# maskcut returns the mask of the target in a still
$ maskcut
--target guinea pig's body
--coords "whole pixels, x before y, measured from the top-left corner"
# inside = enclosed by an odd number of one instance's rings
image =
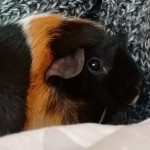
[[[106,107],[113,107],[115,112],[120,106],[124,106],[128,103],[131,103],[139,96],[142,82],[142,77],[141,73],[134,62],[126,52],[122,39],[115,38],[107,36],[104,31],[102,26],[96,23],[91,22],[87,20],[77,19],[69,19],[61,17],[57,15],[47,15],[43,14],[26,18],[14,24],[8,25],[0,28],[0,67],[1,65],[0,84],[0,135],[17,132],[22,130],[26,130],[49,126],[55,125],[70,124],[84,122],[99,122],[101,115]],[[111,121],[105,121],[106,123]]]
[[[0,135],[2,135],[10,133],[17,132],[23,129],[24,124],[26,117],[25,113],[26,109],[26,103],[27,91],[29,87],[30,75],[31,58],[31,54],[29,50],[29,46],[25,42],[26,40],[24,36],[21,32],[21,27],[17,27],[16,25],[8,25],[0,28],[0,66],[1,70],[0,77],[0,127]]]

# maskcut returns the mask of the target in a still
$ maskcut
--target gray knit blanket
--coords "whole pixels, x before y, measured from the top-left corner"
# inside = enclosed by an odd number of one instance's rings
[[[106,32],[112,35],[119,33],[123,33],[127,34],[128,38],[128,48],[133,58],[141,68],[144,74],[145,80],[144,90],[138,105],[131,111],[127,112],[129,117],[128,123],[138,122],[147,118],[150,117],[150,0],[90,0],[31,0],[33,1],[27,0],[0,0],[0,25],[8,24],[25,17],[31,14],[35,14],[43,12],[60,13],[66,16],[74,17],[89,18],[95,20],[100,21],[105,27]],[[124,122],[124,120],[120,120],[120,123]]]

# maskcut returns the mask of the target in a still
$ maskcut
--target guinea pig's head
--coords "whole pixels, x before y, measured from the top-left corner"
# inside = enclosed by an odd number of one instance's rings
[[[69,124],[83,122],[99,122],[103,113],[106,108],[110,108],[114,111],[124,108],[129,105],[136,102],[140,94],[142,82],[142,75],[135,63],[127,51],[124,37],[120,35],[118,36],[110,36],[105,33],[102,25],[87,20],[79,19],[70,19],[53,16],[49,16],[47,17],[37,18],[30,23],[30,42],[32,42],[32,50],[33,56],[31,72],[31,83],[28,93],[28,107],[30,108],[27,114],[27,123],[26,128],[34,128],[52,125]],[[107,122],[110,122],[109,118]]]
[[[45,75],[45,78],[48,85],[53,87],[60,94],[57,94],[61,97],[62,101],[64,97],[78,105],[77,112],[78,117],[78,122],[99,122],[101,118],[102,113],[106,108],[110,108],[115,111],[117,110],[126,108],[129,105],[135,104],[139,97],[141,92],[142,80],[142,75],[134,61],[128,53],[126,47],[126,41],[125,36],[121,35],[111,37],[106,34],[101,26],[99,26],[90,22],[74,21],[69,21],[63,23],[61,27],[62,32],[51,41],[51,46],[54,58]]]

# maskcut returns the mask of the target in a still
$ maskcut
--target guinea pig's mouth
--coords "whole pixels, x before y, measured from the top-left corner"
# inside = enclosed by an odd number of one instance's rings
[[[127,113],[128,111],[128,110],[138,107],[137,104],[140,98],[140,94],[139,94],[129,103],[127,103],[119,107],[121,108],[116,111],[119,112],[120,110],[124,113]],[[106,106],[103,111],[100,115],[100,118],[98,123],[101,124],[115,124],[117,123],[114,123],[113,119],[112,121],[112,117],[111,115],[111,120],[108,120],[108,122],[106,121],[108,118],[110,114],[109,109],[113,109],[108,106]],[[121,120],[119,120],[119,122],[116,124],[122,124],[123,124]],[[126,122],[128,122],[128,118],[126,118]],[[115,114],[113,117],[116,116],[117,117]]]
[[[128,93],[129,94],[125,93],[130,96],[121,95],[126,99],[121,99],[123,100],[119,102],[121,103],[116,103],[116,102],[109,104],[105,106],[102,112],[100,112],[99,117],[100,118],[98,123],[101,124],[128,124],[129,122],[128,123],[129,119],[129,116],[128,116],[122,120],[123,119],[118,119],[118,121],[114,120],[115,119],[116,119],[119,112],[121,115],[128,114],[129,111],[137,107],[138,107],[138,103],[140,100],[143,87],[143,83],[142,80],[143,82],[142,78],[141,80],[138,84],[138,88],[132,88],[132,90]],[[132,98],[131,96],[132,94]]]

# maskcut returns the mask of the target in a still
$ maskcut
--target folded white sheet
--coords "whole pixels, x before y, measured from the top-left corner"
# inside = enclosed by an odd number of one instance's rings
[[[83,124],[66,126],[52,127],[37,130],[19,133],[20,134],[15,134],[7,136],[0,138],[0,150],[150,150],[150,119],[146,120],[146,121],[136,124],[125,126],[114,126],[94,124]]]

